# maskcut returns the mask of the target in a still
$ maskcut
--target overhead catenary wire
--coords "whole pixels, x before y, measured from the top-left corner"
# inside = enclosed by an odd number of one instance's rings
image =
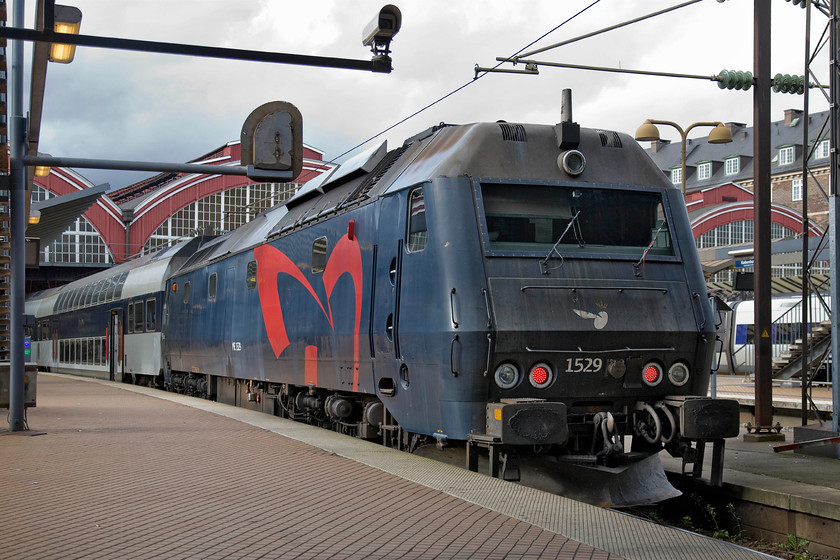
[[[527,57],[563,46],[610,31],[652,18],[703,1],[701,0],[689,0],[689,1],[642,16],[586,34],[564,41],[543,47],[522,54],[521,57]]]
[[[494,66],[489,68],[483,68],[476,65],[474,78],[441,97],[340,154],[328,162],[334,163],[343,157],[429,109],[459,92],[487,74],[493,72],[537,74],[533,61],[523,61],[522,57],[529,56],[549,50],[646,20],[701,2],[703,0],[691,0],[642,16],[564,41],[528,52],[523,52],[587,11],[601,1],[595,0],[550,30],[506,58],[502,57],[497,58],[498,63]],[[526,70],[521,70],[499,69],[505,62],[526,63]],[[681,77],[716,81],[717,76],[706,76],[682,74],[671,74],[670,77]],[[607,69],[595,67],[569,66],[575,68],[620,72],[620,69]],[[638,71],[625,71],[629,73],[660,75],[664,73]],[[560,63],[553,63],[538,62],[550,66],[560,66]]]
[[[598,4],[601,0],[594,0],[587,5],[560,23],[527,44],[513,54],[506,58],[497,58],[497,64],[491,68],[481,68],[476,65],[474,77],[448,93],[431,102],[377,133],[348,149],[326,162],[327,165],[332,165],[342,158],[401,125],[468,87],[491,72],[506,72],[500,68],[504,63],[509,61],[527,63],[520,58],[524,56],[528,56],[591,37],[635,23],[656,17],[699,2],[703,0],[690,0],[674,6],[596,31],[543,48],[522,53],[589,10]],[[714,80],[717,76],[691,76],[679,76],[710,80]],[[586,69],[595,69],[593,66]]]
[[[477,75],[472,79],[446,94],[405,117],[381,131],[331,159],[328,163],[332,164],[338,160],[395,128],[422,113],[452,96],[471,85],[490,72],[484,72]],[[600,0],[595,0],[550,30],[517,51],[510,57],[515,57],[541,40],[550,35],[588,10],[600,2]],[[504,62],[500,62],[493,69],[500,67]]]
[[[475,75],[472,79],[403,118],[379,132],[371,136],[327,161],[327,165],[335,164],[340,159],[456,94],[471,85],[491,72],[523,72],[499,69],[505,62],[522,63],[537,62],[521,60],[525,56],[529,56],[549,50],[646,20],[698,3],[703,0],[692,0],[617,24],[586,34],[542,48],[522,53],[575,19],[599,3],[601,0],[594,0],[562,22],[521,48],[516,52],[508,57],[499,57],[495,66],[488,68],[475,67]],[[591,67],[553,63],[539,62],[535,63],[550,66],[562,66],[574,68],[629,73],[661,75],[664,73]],[[700,79],[715,81],[718,77],[714,75],[700,75],[678,74],[673,73],[670,77],[678,77]],[[524,73],[537,73],[526,70]]]

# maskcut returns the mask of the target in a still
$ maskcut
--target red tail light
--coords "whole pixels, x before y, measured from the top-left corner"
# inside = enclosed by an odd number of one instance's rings
[[[531,368],[529,375],[529,380],[532,386],[536,388],[545,388],[553,381],[553,373],[550,367],[546,364],[542,363],[538,363]]]
[[[658,363],[650,362],[643,367],[642,374],[642,378],[645,384],[649,386],[656,386],[663,380],[663,369]]]

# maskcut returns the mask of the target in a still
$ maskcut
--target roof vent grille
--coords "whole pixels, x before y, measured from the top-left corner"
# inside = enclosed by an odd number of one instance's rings
[[[498,123],[501,129],[503,140],[513,142],[527,142],[527,135],[524,125],[518,124]]]
[[[602,147],[622,148],[621,140],[617,132],[609,131],[597,130],[601,141]]]
[[[339,206],[343,206],[359,199],[367,198],[369,193],[377,184],[382,177],[387,173],[406,151],[409,147],[405,145],[386,155],[378,165],[364,181],[341,202]]]

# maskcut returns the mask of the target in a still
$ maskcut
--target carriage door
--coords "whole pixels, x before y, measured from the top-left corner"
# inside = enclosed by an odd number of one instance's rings
[[[119,382],[123,382],[123,362],[122,358],[123,334],[123,328],[121,316],[121,310],[112,310],[110,318],[109,333],[108,352],[110,367],[110,380]]]

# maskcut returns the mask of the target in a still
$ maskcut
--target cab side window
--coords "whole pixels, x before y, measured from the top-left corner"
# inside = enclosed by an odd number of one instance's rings
[[[421,189],[416,189],[410,194],[409,201],[409,210],[408,231],[406,247],[409,252],[416,252],[421,251],[427,246],[427,230],[425,212],[424,197]]]

